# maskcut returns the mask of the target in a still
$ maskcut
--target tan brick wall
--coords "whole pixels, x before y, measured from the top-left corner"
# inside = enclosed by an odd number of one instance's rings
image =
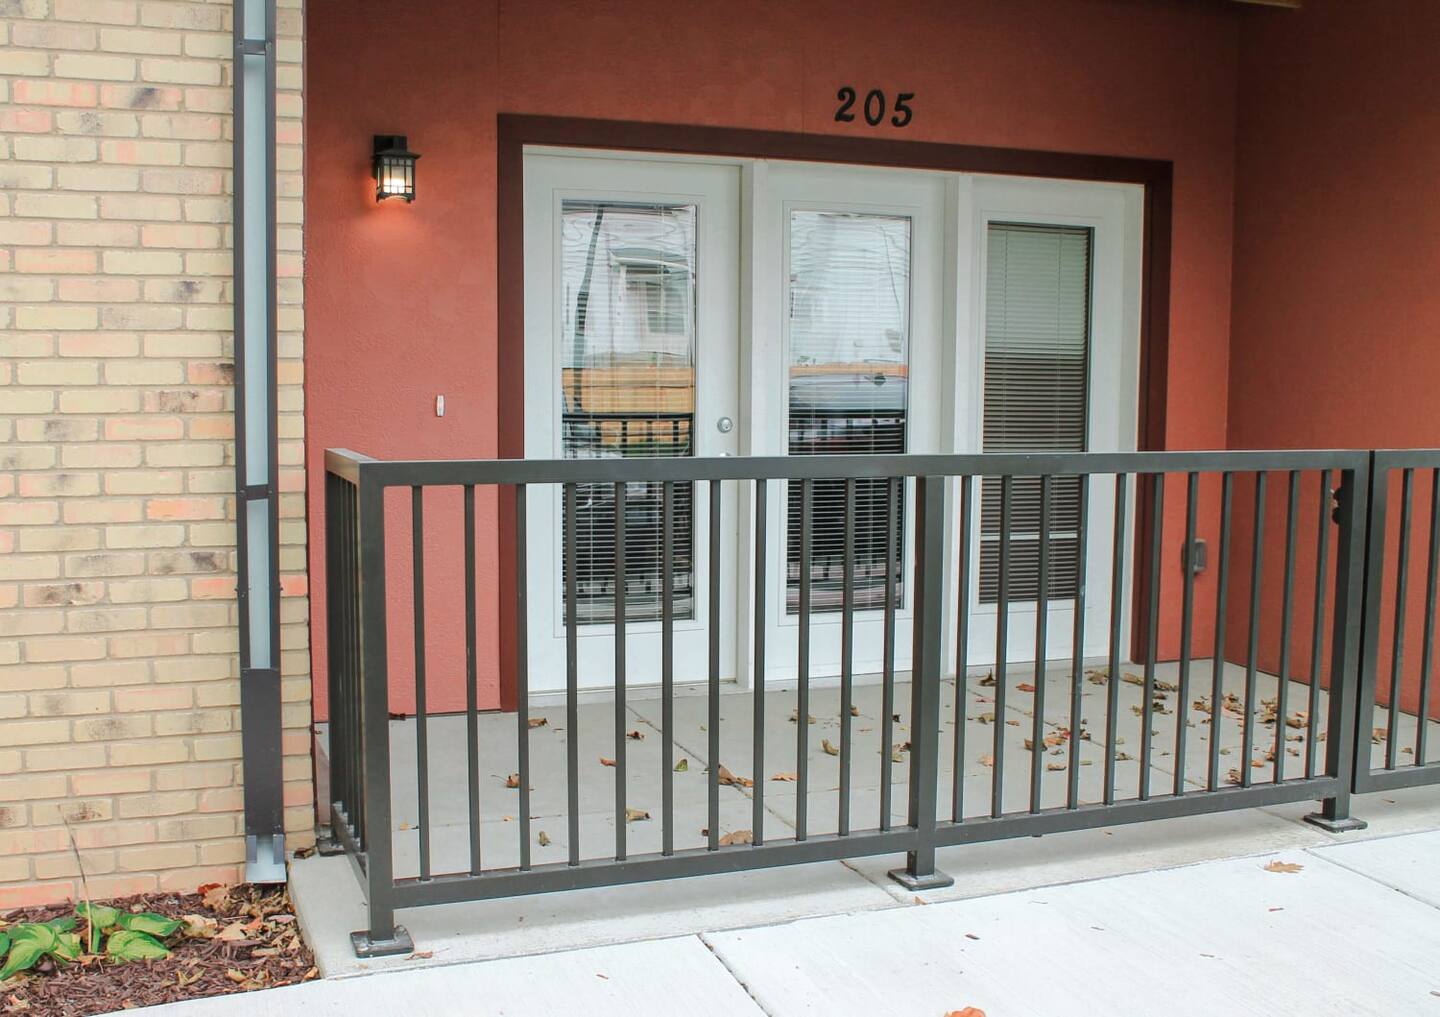
[[[0,907],[75,895],[74,835],[93,894],[107,895],[238,879],[243,855],[234,542],[230,0],[0,0]],[[287,819],[290,847],[312,838],[309,668],[305,565],[301,270],[302,187],[301,0],[280,0],[278,97],[281,556]]]

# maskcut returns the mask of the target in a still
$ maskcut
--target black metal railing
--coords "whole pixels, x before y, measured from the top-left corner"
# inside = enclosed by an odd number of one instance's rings
[[[950,882],[934,865],[938,846],[1297,801],[1322,800],[1321,823],[1343,828],[1356,772],[1352,733],[1357,730],[1367,519],[1375,504],[1370,453],[1339,451],[827,456],[466,461],[378,461],[346,450],[326,451],[326,528],[331,828],[336,845],[352,858],[369,900],[369,929],[354,936],[357,952],[375,954],[408,949],[395,909],[877,854],[906,854],[896,879],[919,888]],[[453,810],[469,864],[434,872],[432,756],[427,670],[426,487],[462,490],[465,634],[464,807]],[[660,491],[658,851],[633,852],[629,791],[656,776],[630,766],[627,704],[656,673],[627,674],[625,492],[638,483]],[[695,559],[705,559],[707,672],[698,718],[706,761],[702,843],[687,848],[676,801],[677,709],[683,698],[675,679],[674,509],[681,488],[708,499],[708,528],[696,534]],[[562,749],[537,755],[527,659],[526,499],[560,490],[565,679]],[[575,525],[577,491],[611,484],[615,585],[613,713],[598,729],[582,725]],[[841,547],[837,693],[812,665],[821,613],[813,600],[816,486],[833,483],[883,492],[885,547],[914,547],[906,569],[883,569],[884,596],[857,599],[856,497],[848,497],[828,543]],[[498,499],[515,559],[514,717],[480,710],[477,688],[476,491]],[[409,490],[415,765],[413,788],[394,787],[392,712],[386,490]],[[797,487],[798,576],[793,680],[767,679],[769,611],[775,554],[787,555],[787,536],[769,533],[767,506]],[[730,553],[754,566],[734,615],[754,619],[745,655],[754,705],[744,719],[722,713],[722,558]],[[502,723],[516,802],[484,830],[516,838],[515,864],[493,865],[482,851],[482,826],[496,809],[482,801],[480,723]],[[972,599],[980,556],[980,491],[993,483],[998,501],[994,603]],[[596,817],[581,809],[581,740],[601,738],[614,798]],[[565,786],[554,820],[564,824],[564,860],[535,861],[534,795],[552,795],[551,775]],[[854,672],[861,627],[878,645],[879,726],[852,721],[862,677]],[[392,807],[414,795],[418,875],[397,875]],[[738,779],[722,766],[722,729],[745,732],[753,781]],[[826,775],[815,772],[809,717],[823,699],[839,744],[823,739]],[[1025,567],[1023,603],[1013,596],[1015,532],[1037,545]],[[739,794],[753,826],[744,840],[721,834]],[[878,746],[878,803],[857,786]],[[776,695],[793,708],[794,733],[766,707]],[[795,771],[765,780],[780,743]],[[1016,527],[1016,490],[1022,486],[1037,502]],[[749,504],[743,549],[729,546],[740,516]],[[897,651],[904,625],[911,629],[908,669]],[[892,794],[902,786],[906,803],[897,819]],[[1203,539],[1214,567],[1198,571]],[[458,603],[454,593],[435,591],[431,602]],[[1434,607],[1434,540],[1427,603]],[[1426,688],[1433,626],[1426,622]],[[1055,533],[1061,491],[1068,507]]]

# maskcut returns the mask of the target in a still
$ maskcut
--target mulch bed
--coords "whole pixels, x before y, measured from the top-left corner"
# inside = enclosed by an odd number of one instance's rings
[[[82,957],[81,961],[57,967],[46,957],[37,972],[20,975],[0,985],[0,1013],[22,1013],[30,1017],[79,1017],[175,1001],[295,984],[318,977],[312,952],[303,939],[286,889],[242,885],[201,887],[202,892],[190,894],[146,894],[100,902],[124,911],[149,911],[187,923],[165,942],[172,952],[170,958],[117,964],[100,957]],[[3,915],[0,926],[22,922],[37,922],[73,914],[72,904],[25,908]]]

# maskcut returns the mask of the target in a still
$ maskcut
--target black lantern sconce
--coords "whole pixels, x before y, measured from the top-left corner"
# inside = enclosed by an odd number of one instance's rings
[[[415,165],[420,155],[407,150],[407,136],[375,135],[374,140],[373,171],[376,183],[376,202],[397,196],[408,203],[415,200]]]

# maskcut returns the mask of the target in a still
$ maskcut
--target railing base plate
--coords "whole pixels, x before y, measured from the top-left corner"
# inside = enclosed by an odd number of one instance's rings
[[[396,925],[392,938],[377,940],[372,939],[368,931],[357,931],[351,933],[352,946],[356,956],[360,958],[369,958],[414,953],[414,942],[405,927]]]
[[[1340,833],[1351,832],[1365,829],[1369,825],[1364,821],[1353,817],[1337,818],[1329,818],[1318,812],[1304,815],[1304,821],[1332,833]]]
[[[899,884],[912,891],[920,891],[944,888],[954,885],[955,880],[947,874],[937,870],[928,874],[920,875],[913,875],[903,868],[889,871],[888,876]]]
[[[343,843],[337,838],[332,835],[317,837],[315,844],[315,851],[318,856],[327,857],[344,854],[345,849]]]

